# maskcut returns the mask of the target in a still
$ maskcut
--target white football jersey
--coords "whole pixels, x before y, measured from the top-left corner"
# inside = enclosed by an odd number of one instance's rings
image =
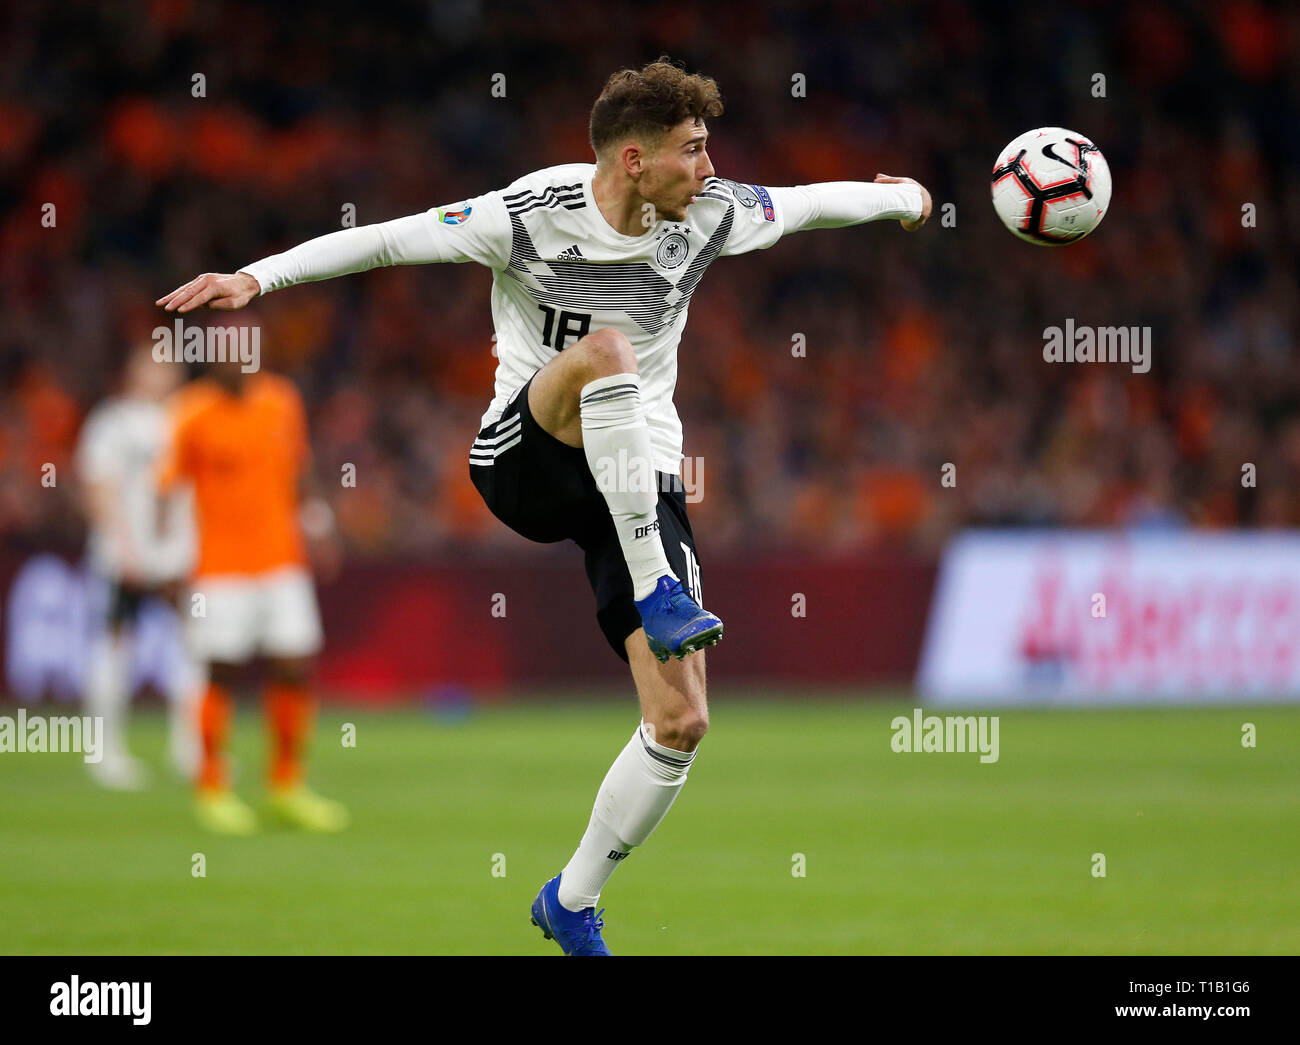
[[[568,164],[530,173],[506,188],[436,212],[443,223],[449,223],[467,258],[486,264],[495,271],[491,302],[499,363],[495,378],[495,396],[481,423],[486,426],[501,416],[512,393],[563,349],[591,331],[610,327],[625,335],[635,350],[656,469],[678,473],[682,454],[682,428],[673,401],[677,375],[677,351],[693,293],[709,264],[717,257],[771,246],[783,234],[780,216],[767,190],[711,178],[681,222],[659,220],[650,212],[651,223],[642,235],[630,237],[613,230],[591,196],[595,164]]]
[[[662,220],[652,213],[645,233],[628,237],[611,228],[591,195],[595,164],[577,163],[547,168],[521,177],[506,188],[420,214],[324,236],[240,269],[256,278],[264,294],[294,284],[387,265],[477,261],[495,271],[491,302],[498,358],[493,399],[481,422],[484,426],[500,418],[512,394],[563,349],[591,331],[608,327],[624,333],[635,350],[656,468],[674,474],[680,470],[683,431],[672,399],[677,377],[677,350],[692,295],[708,265],[717,258],[769,247],[785,234],[807,228],[836,227],[889,217],[915,219],[921,214],[922,194],[917,185],[838,182],[773,189],[711,177],[681,222]]]
[[[188,490],[172,494],[166,501],[165,534],[160,534],[157,516],[159,462],[171,435],[167,411],[162,404],[122,397],[105,399],[90,412],[81,428],[76,453],[76,468],[83,481],[108,484],[114,493],[124,534],[105,533],[92,524],[88,552],[94,569],[113,579],[121,577],[123,536],[135,551],[137,565],[149,582],[156,583],[182,576],[189,569],[194,551],[192,507]]]

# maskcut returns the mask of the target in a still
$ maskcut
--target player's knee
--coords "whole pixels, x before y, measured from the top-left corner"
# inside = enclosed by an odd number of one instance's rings
[[[635,351],[629,339],[622,333],[612,328],[600,328],[582,339],[584,359],[590,380],[609,375],[638,372]]]
[[[657,743],[684,751],[692,751],[699,745],[709,728],[708,712],[701,709],[692,708],[679,714],[665,717],[656,724],[655,739]]]

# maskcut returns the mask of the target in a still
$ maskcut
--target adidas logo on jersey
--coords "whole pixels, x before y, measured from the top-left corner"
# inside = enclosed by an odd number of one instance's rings
[[[585,260],[585,259],[577,244],[571,246],[557,255],[557,260]]]

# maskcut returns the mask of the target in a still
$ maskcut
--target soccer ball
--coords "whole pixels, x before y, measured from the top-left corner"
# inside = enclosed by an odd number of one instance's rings
[[[993,207],[1005,226],[1017,237],[1038,245],[1064,245],[1082,238],[1097,228],[1109,205],[1112,185],[1110,171],[1104,156],[1090,139],[1061,127],[1044,127],[1024,133],[1006,145],[992,171],[991,188]]]

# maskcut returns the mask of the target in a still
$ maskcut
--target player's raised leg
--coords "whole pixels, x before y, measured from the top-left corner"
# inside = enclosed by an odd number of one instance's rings
[[[642,617],[646,641],[658,659],[679,658],[715,643],[722,637],[723,622],[700,607],[683,588],[666,559],[657,521],[658,487],[635,353],[628,338],[612,328],[603,328],[583,337],[537,372],[529,387],[528,409],[541,427],[566,445],[583,448],[591,471],[610,511],[632,581],[633,596]]]
[[[635,352],[625,335],[606,327],[578,340],[539,371],[529,386],[529,409],[541,427],[565,444],[583,448],[593,474],[610,509],[631,575],[635,598],[645,598],[661,576],[674,577],[654,524],[657,499],[649,429],[644,412]]]

